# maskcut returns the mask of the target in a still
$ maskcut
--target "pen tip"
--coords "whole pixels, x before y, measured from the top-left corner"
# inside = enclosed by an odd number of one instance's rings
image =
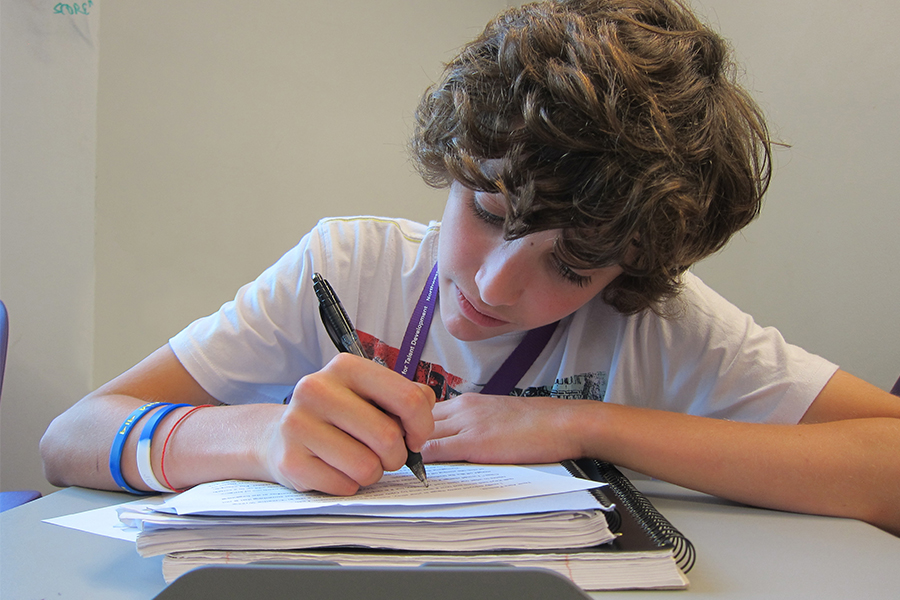
[[[412,473],[427,487],[429,486],[424,465],[421,459],[421,455],[417,453],[410,453],[410,458],[406,464]]]

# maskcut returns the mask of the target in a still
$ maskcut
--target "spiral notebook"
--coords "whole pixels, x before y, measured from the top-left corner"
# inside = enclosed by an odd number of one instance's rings
[[[668,522],[619,470],[607,463],[589,460],[565,461],[562,465],[572,476],[609,484],[583,493],[591,495],[604,516],[613,540],[587,547],[495,550],[491,551],[391,550],[355,547],[345,542],[339,546],[293,549],[258,548],[238,550],[227,548],[177,550],[168,552],[162,561],[165,580],[171,581],[196,568],[213,565],[234,565],[258,563],[341,565],[350,568],[389,569],[427,565],[459,566],[500,565],[551,570],[571,580],[582,589],[592,591],[618,589],[683,589],[689,584],[685,574],[694,563],[694,549],[690,542]]]
[[[694,545],[659,512],[649,499],[644,496],[622,472],[610,463],[593,459],[582,459],[575,461],[563,461],[563,466],[575,476],[607,483],[607,487],[590,490],[603,506],[613,506],[614,510],[606,514],[610,529],[618,536],[612,544],[615,548],[627,551],[636,551],[642,549],[670,549],[675,562],[683,573],[689,572],[694,564],[696,555]]]

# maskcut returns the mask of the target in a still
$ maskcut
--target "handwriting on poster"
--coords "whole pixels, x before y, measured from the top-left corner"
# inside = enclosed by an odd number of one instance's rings
[[[90,10],[93,6],[93,0],[86,1],[88,2],[64,3],[57,3],[53,8],[54,14],[67,15],[75,15],[79,14],[88,15],[90,14]]]

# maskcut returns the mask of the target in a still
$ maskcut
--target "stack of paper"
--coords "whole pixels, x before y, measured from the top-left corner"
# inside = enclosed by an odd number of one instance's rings
[[[594,482],[548,474],[517,467],[492,467],[472,465],[442,465],[432,467],[430,485],[425,487],[403,472],[389,474],[380,482],[349,498],[297,492],[275,484],[241,481],[225,481],[201,485],[166,502],[140,511],[128,505],[119,511],[121,522],[139,529],[137,549],[144,556],[199,550],[269,550],[350,547],[414,551],[449,551],[546,550],[595,546],[614,539],[598,501],[585,489],[599,485]]]
[[[131,502],[117,508],[121,526],[137,532],[135,545],[143,556],[164,555],[163,574],[167,582],[198,566],[268,561],[293,562],[324,561],[343,565],[377,567],[413,567],[428,563],[498,563],[551,569],[569,578],[585,590],[641,588],[684,588],[688,583],[676,565],[670,549],[649,545],[624,547],[608,527],[604,512],[614,508],[602,505],[590,491],[605,484],[573,477],[560,465],[536,468],[458,464],[428,466],[429,486],[425,487],[406,470],[386,474],[383,480],[351,497],[337,497],[313,492],[304,494],[271,483],[228,481],[204,484],[160,502]]]
[[[605,518],[598,510],[524,515],[505,515],[483,518],[448,518],[384,517],[341,515],[314,515],[310,516],[217,518],[199,517],[144,516],[133,513],[122,513],[122,519],[139,521],[142,530],[137,539],[137,549],[144,556],[164,554],[172,551],[201,550],[212,548],[235,550],[271,550],[347,546],[416,551],[483,551],[507,549],[551,550],[563,546],[576,548],[592,546],[613,540]]]

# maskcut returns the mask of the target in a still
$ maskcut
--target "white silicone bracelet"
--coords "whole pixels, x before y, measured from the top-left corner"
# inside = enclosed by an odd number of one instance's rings
[[[188,404],[172,404],[164,406],[153,414],[142,430],[137,444],[136,455],[136,460],[140,477],[147,486],[156,492],[170,493],[176,491],[160,483],[154,475],[151,462],[151,444],[153,435],[163,418],[170,412],[180,407],[192,406]]]

